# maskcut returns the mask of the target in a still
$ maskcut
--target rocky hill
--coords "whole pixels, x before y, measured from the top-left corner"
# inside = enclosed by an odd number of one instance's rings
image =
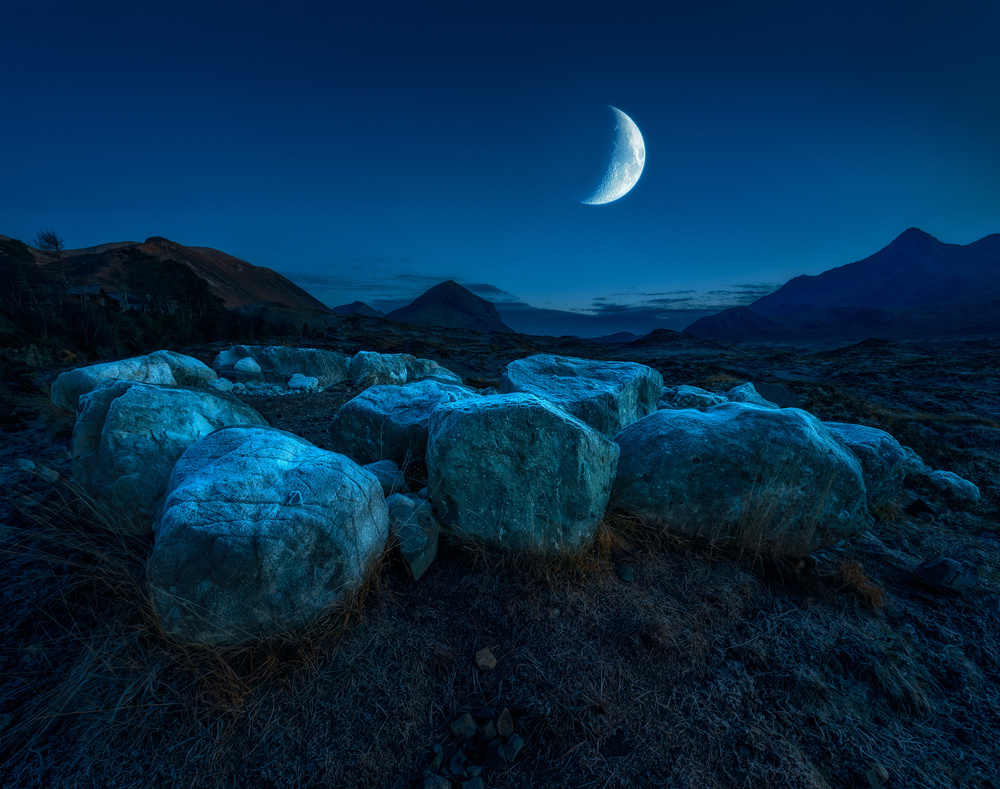
[[[451,280],[433,287],[406,306],[390,312],[387,317],[392,320],[417,326],[431,326],[456,329],[469,329],[480,332],[515,333],[503,323],[494,305]]]
[[[774,292],[745,307],[730,309],[692,323],[684,332],[708,339],[757,342],[780,341],[855,341],[873,337],[907,340],[943,337],[992,335],[1000,332],[1000,233],[967,245],[945,244],[919,229],[910,228],[886,247],[868,258],[812,276],[796,277]]]
[[[61,269],[70,282],[103,285],[108,288],[120,289],[125,285],[125,263],[139,255],[147,255],[157,260],[174,260],[186,266],[207,282],[213,293],[222,299],[228,309],[259,303],[272,303],[293,309],[329,313],[329,309],[318,300],[283,276],[268,268],[257,266],[221,251],[206,247],[188,247],[161,237],[152,237],[143,242],[120,242],[64,251],[61,262],[36,249],[36,260],[47,270]]]
[[[333,313],[340,315],[360,315],[366,317],[385,317],[385,313],[372,307],[365,303],[360,301],[355,301],[349,304],[342,305],[332,308]]]

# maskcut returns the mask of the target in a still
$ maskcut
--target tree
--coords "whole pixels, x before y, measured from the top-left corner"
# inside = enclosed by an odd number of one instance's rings
[[[34,242],[37,249],[53,254],[57,259],[61,259],[64,248],[64,241],[54,230],[44,230],[37,233]]]

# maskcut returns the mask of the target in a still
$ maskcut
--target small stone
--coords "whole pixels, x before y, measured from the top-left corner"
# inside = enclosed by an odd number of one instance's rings
[[[481,777],[474,777],[469,780],[465,781],[461,784],[462,789],[484,789],[485,785]]]
[[[419,622],[422,616],[420,610],[414,607],[408,607],[404,613],[404,617],[409,621],[415,623]]]
[[[443,747],[439,744],[434,744],[432,747],[432,751],[434,755],[428,766],[427,771],[435,773],[439,771],[443,762]]]
[[[53,469],[45,466],[43,466],[38,468],[37,473],[38,477],[50,484],[54,484],[60,480],[60,473]]]
[[[874,772],[879,781],[883,783],[887,782],[889,778],[889,772],[883,765],[874,762],[869,765]]]
[[[484,767],[477,765],[472,765],[465,767],[466,771],[470,778],[475,778],[481,776],[483,772]]]
[[[485,766],[495,770],[506,770],[507,766],[507,762],[503,744],[499,737],[489,744],[484,762]]]
[[[490,720],[480,726],[478,734],[478,739],[482,742],[488,742],[498,736],[496,725],[492,720]]]
[[[469,713],[465,713],[449,724],[454,734],[466,739],[473,737],[478,732],[478,727],[473,718]]]
[[[496,659],[488,647],[484,647],[475,654],[475,664],[478,669],[482,671],[489,671],[495,668],[497,664]]]
[[[945,557],[940,557],[926,561],[915,569],[915,576],[920,582],[929,589],[949,595],[956,596],[977,585],[979,578],[978,571],[975,566],[967,562],[961,562]]]
[[[503,747],[505,757],[508,764],[512,764],[523,747],[524,741],[520,735],[516,734],[512,734]]]
[[[453,777],[459,778],[463,778],[467,777],[464,767],[466,757],[464,753],[459,751],[450,759],[448,770]]]
[[[505,708],[502,711],[497,721],[497,731],[499,736],[505,739],[509,737],[513,734],[513,721],[509,710]]]
[[[423,789],[451,789],[451,784],[448,780],[442,776],[431,773],[425,773],[424,778]]]
[[[33,461],[26,459],[17,459],[14,464],[14,468],[18,471],[25,472],[35,471],[36,465]]]
[[[633,583],[635,578],[634,573],[634,568],[630,565],[619,565],[614,569],[621,580],[627,583]]]

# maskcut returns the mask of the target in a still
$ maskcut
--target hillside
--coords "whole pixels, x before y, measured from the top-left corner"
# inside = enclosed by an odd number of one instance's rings
[[[480,332],[492,332],[515,333],[503,323],[494,305],[454,282],[449,280],[433,287],[417,298],[411,304],[393,311],[386,315],[389,319],[417,326],[468,329]]]

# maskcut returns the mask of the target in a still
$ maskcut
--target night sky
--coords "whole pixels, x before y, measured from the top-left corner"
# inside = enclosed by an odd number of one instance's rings
[[[437,282],[452,278],[494,302],[515,330],[584,336],[685,326],[700,315],[753,300],[798,274],[813,274],[866,257],[914,225],[949,243],[969,243],[1000,229],[1000,3],[990,2],[645,2],[254,2],[88,3],[4,0],[0,73],[0,233],[30,242],[40,229],[54,228],[72,248],[160,235],[185,245],[213,247],[282,273],[331,306],[359,299],[386,310],[399,306]],[[646,140],[646,167],[636,187],[621,199],[603,206],[583,205],[573,197],[581,183],[600,180],[611,141],[608,104],[632,116]]]

